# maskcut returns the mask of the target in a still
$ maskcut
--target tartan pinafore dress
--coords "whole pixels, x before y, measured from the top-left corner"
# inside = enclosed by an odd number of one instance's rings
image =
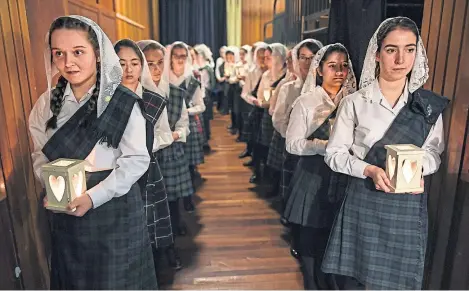
[[[51,213],[51,289],[157,289],[157,284],[151,247],[140,186],[135,182],[126,195],[116,197],[94,209],[90,209],[82,218],[59,213]],[[102,116],[98,118],[96,112],[92,112],[88,120],[89,127],[81,127],[78,122],[86,115],[87,103],[83,106],[51,137],[42,150],[46,157],[51,161],[61,158],[85,160],[99,140],[114,148],[118,147],[135,103],[140,98],[131,91],[119,84]],[[90,189],[108,177],[112,171],[86,172],[87,188]]]
[[[189,125],[190,133],[187,139],[184,149],[185,155],[190,166],[196,166],[200,164],[204,163],[204,150],[203,152],[204,138],[202,124],[201,125],[202,120],[199,115],[189,115]],[[192,75],[190,78],[189,84],[186,87],[186,81],[183,81],[179,87],[184,90],[185,94],[184,100],[188,109],[192,106],[192,100],[197,88],[200,87],[200,82],[196,80]]]
[[[338,274],[353,277],[370,289],[421,289],[424,269],[424,263],[428,232],[427,225],[427,192],[418,195],[408,194],[391,194],[376,190],[373,182],[370,178],[364,179],[349,176],[349,180],[342,206],[334,224],[324,258],[322,268],[323,272]],[[421,147],[424,143],[432,127],[449,101],[427,90],[419,89],[409,96],[409,101],[396,117],[382,139],[375,143],[363,160],[384,169],[386,158],[386,150],[384,146],[390,144],[412,144]],[[332,197],[333,200],[340,199],[340,197]]]
[[[165,183],[167,195],[170,202],[177,201],[178,198],[189,196],[194,194],[188,163],[184,151],[184,143],[175,141],[169,146],[158,151],[156,154]],[[177,123],[181,117],[182,108],[184,101],[185,92],[180,88],[170,84],[170,91],[167,106],[168,119],[171,131],[174,131]]]
[[[167,103],[165,98],[156,93],[143,88],[142,99],[143,103],[142,110],[147,121],[147,146],[150,156],[150,165],[147,174],[147,179],[142,194],[147,221],[147,226],[150,236],[151,243],[158,248],[163,248],[173,244],[173,236],[170,217],[168,201],[163,176],[161,172],[157,158],[157,153],[153,152],[154,132],[154,128],[164,109]]]

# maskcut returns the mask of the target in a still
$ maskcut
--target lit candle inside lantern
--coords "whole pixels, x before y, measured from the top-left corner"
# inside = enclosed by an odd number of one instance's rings
[[[264,92],[264,99],[265,101],[269,101],[271,96],[271,89],[269,88],[270,89],[265,89]]]

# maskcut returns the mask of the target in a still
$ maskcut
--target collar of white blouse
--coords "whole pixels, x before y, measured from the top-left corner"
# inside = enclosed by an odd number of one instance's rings
[[[398,101],[394,107],[391,106],[382,93],[381,89],[380,89],[378,80],[374,80],[373,85],[367,87],[363,90],[362,95],[371,103],[375,102],[379,103],[382,107],[391,112],[395,115],[397,115],[403,107],[407,104],[409,95],[408,86],[408,82],[406,82],[404,90]]]
[[[87,102],[90,98],[92,96],[93,90],[94,90],[96,86],[94,85],[90,88],[83,98],[79,101],[76,98],[71,88],[70,83],[67,83],[64,93],[64,101],[71,102],[82,105],[82,104]]]

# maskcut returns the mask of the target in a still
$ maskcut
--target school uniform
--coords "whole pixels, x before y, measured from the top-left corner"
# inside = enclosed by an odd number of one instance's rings
[[[35,174],[42,180],[40,167],[47,162],[62,158],[85,160],[90,164],[86,169],[87,187],[93,206],[83,217],[51,212],[51,289],[157,289],[156,278],[141,189],[137,182],[148,169],[150,158],[146,144],[145,119],[138,104],[139,97],[121,85],[117,86],[104,112],[98,117],[97,112],[91,112],[86,127],[78,125],[80,120],[85,116],[94,87],[78,102],[68,84],[64,92],[64,101],[57,122],[57,129],[45,129],[46,123],[52,115],[50,108],[50,96],[46,93],[39,98],[31,113],[30,120],[30,129],[35,147],[32,157]]]
[[[322,269],[326,272],[354,277],[369,289],[421,289],[422,285],[428,229],[427,192],[418,195],[385,193],[376,189],[372,180],[364,176],[364,169],[371,164],[385,169],[386,152],[385,145],[392,144],[413,144],[426,150],[423,159],[423,173],[425,177],[437,171],[440,164],[440,155],[444,148],[444,137],[441,113],[448,104],[448,100],[431,92],[419,88],[411,94],[408,87],[412,82],[407,84],[396,105],[392,108],[382,94],[377,79],[368,86],[345,99],[341,105],[326,152],[325,161],[332,170],[346,174],[349,180],[344,194],[331,198],[344,201],[334,225],[324,258]]]

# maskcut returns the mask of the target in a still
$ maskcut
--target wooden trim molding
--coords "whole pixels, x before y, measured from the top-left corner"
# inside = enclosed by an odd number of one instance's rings
[[[125,22],[129,24],[137,27],[143,29],[147,28],[143,25],[117,12],[116,14],[116,18]]]

